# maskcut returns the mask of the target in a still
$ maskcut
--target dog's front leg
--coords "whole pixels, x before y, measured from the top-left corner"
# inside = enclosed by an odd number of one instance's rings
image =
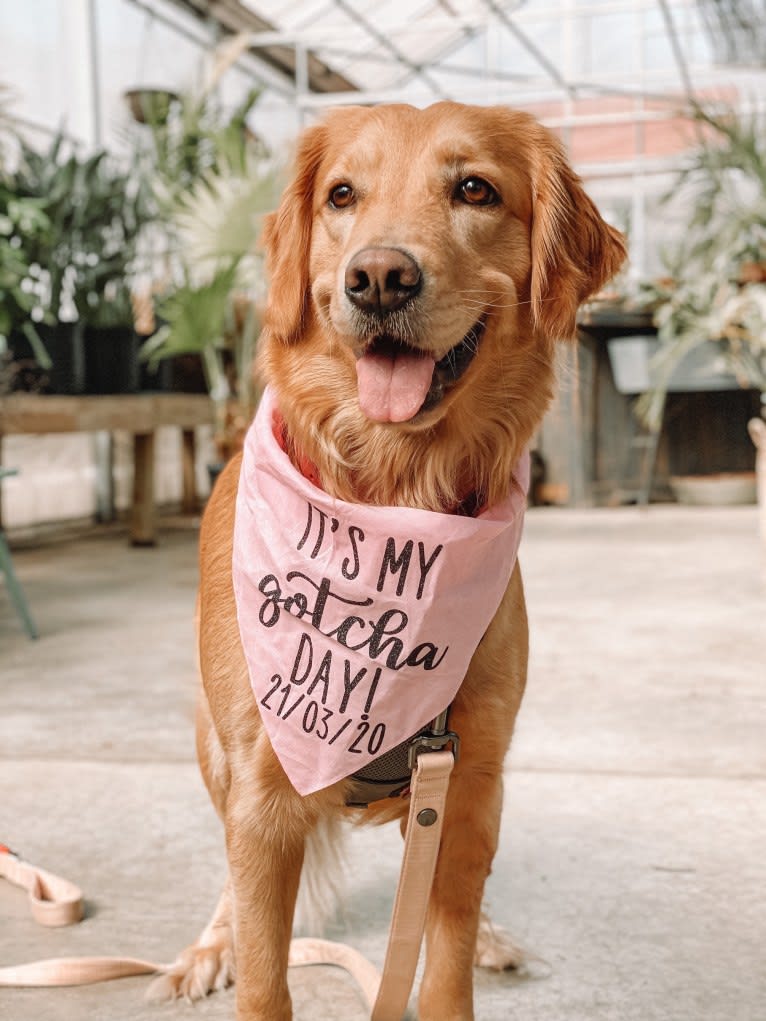
[[[426,963],[419,999],[419,1021],[474,1021],[473,998],[473,965],[484,885],[497,847],[503,784],[499,776],[457,767],[450,785],[437,867],[429,904],[426,926]]]
[[[226,807],[226,840],[233,887],[235,944],[237,1021],[292,1021],[292,1007],[287,982],[287,965],[294,910],[303,859],[306,831],[305,813],[295,810],[294,798],[283,785],[279,791],[252,779],[254,774],[245,769],[243,778],[233,777]]]

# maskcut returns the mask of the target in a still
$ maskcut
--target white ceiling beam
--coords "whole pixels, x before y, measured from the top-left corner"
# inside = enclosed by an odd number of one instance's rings
[[[525,23],[531,23],[581,19],[601,16],[605,14],[628,13],[655,10],[657,6],[657,0],[604,0],[598,3],[579,3],[571,8],[562,8],[561,6],[543,5],[536,0],[521,7],[514,15],[515,20]],[[697,6],[697,0],[673,0],[674,9],[683,9]]]
[[[567,81],[553,62],[547,57],[515,22],[513,18],[493,0],[482,0],[486,7],[497,19],[516,39],[542,69],[565,93],[570,94],[574,91]]]
[[[435,81],[425,68],[409,58],[392,40],[386,33],[377,28],[375,24],[366,19],[345,0],[334,0],[335,6],[363,28],[368,35],[379,45],[390,52],[411,75],[420,79],[427,84],[438,98],[448,98],[439,83]]]
[[[313,46],[320,45],[324,42],[337,42],[339,37],[339,26],[337,22],[332,24],[318,24],[290,30],[277,30],[265,32],[254,32],[251,36],[251,44],[258,47],[276,45],[293,45],[298,42]],[[487,17],[475,18],[457,16],[453,18],[427,18],[386,24],[386,32],[415,36],[420,35],[431,35],[436,32],[467,28],[480,30],[489,26],[491,20]],[[370,33],[359,24],[358,35],[370,39]],[[347,33],[349,26],[342,27]]]

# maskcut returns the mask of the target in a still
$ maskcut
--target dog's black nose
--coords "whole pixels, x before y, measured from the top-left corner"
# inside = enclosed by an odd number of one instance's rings
[[[362,311],[382,316],[399,309],[418,294],[422,285],[422,277],[419,267],[413,258],[399,249],[386,247],[372,247],[361,250],[352,257],[345,271],[345,292],[351,302]]]

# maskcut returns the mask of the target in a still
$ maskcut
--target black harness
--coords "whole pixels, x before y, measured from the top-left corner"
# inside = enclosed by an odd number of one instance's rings
[[[388,798],[405,797],[409,792],[412,772],[419,752],[423,750],[441,750],[451,743],[454,756],[457,762],[459,750],[459,738],[457,734],[447,729],[450,706],[427,726],[383,755],[367,764],[364,768],[349,778],[353,783],[347,794],[346,805],[350,807],[366,807],[371,803]]]

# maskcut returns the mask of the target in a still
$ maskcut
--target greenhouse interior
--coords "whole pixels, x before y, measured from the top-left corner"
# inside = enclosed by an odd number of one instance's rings
[[[0,650],[0,1017],[12,1021],[182,1019],[404,1021],[757,1021],[766,1001],[766,863],[766,3],[751,0],[28,0],[0,4]],[[436,761],[449,763],[438,795],[427,770]]]

